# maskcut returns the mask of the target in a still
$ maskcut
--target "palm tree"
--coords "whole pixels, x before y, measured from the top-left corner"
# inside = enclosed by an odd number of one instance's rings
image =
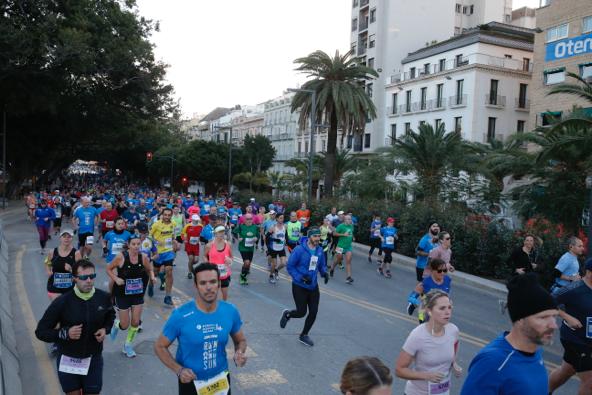
[[[267,171],[268,178],[273,189],[277,193],[276,197],[280,197],[282,189],[284,185],[285,179],[285,177],[283,173],[271,171]]]
[[[293,62],[300,65],[295,69],[304,73],[310,78],[301,88],[316,91],[317,102],[313,119],[315,124],[324,119],[329,123],[328,137],[324,176],[325,194],[332,197],[335,178],[335,160],[337,144],[337,132],[339,128],[346,132],[359,133],[363,131],[368,118],[376,118],[376,109],[371,99],[366,93],[364,81],[373,77],[378,77],[378,73],[373,69],[362,65],[358,59],[353,57],[352,50],[341,56],[337,50],[333,59],[323,51],[316,51],[305,57],[297,59]],[[311,95],[306,92],[297,92],[292,101],[291,109],[292,113],[300,109],[299,125],[304,130],[312,112]]]
[[[334,186],[340,186],[343,176],[348,172],[357,169],[359,163],[358,159],[354,156],[350,154],[350,150],[337,150],[335,156],[335,160],[333,168]],[[327,160],[327,156],[326,152],[321,152],[314,158],[318,161],[317,165],[321,171],[326,169],[325,164]]]

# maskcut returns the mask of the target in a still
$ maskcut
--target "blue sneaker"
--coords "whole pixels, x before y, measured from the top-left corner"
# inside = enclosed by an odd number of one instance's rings
[[[127,343],[125,343],[122,351],[128,358],[133,358],[137,355],[133,349],[132,345]]]
[[[170,295],[166,295],[164,299],[164,303],[168,305],[173,305],[172,297]]]
[[[110,336],[111,340],[114,341],[115,341],[119,331],[119,322],[117,319],[111,329]]]
[[[149,297],[153,297],[154,295],[154,286],[151,282],[150,284],[149,282],[147,292]]]

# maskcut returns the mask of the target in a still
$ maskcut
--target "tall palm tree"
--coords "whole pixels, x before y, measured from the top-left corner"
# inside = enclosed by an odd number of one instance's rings
[[[354,170],[358,167],[359,163],[358,159],[350,153],[350,150],[337,150],[335,156],[335,163],[333,168],[334,172],[334,186],[340,186],[343,176],[348,172]],[[326,161],[327,161],[327,156],[326,152],[320,152],[315,159],[318,159],[318,165],[321,170],[324,170]]]
[[[299,65],[296,69],[307,75],[310,79],[303,84],[302,89],[312,90],[316,92],[317,102],[313,117],[315,125],[324,119],[329,125],[324,177],[325,192],[326,196],[332,196],[335,177],[334,171],[337,142],[337,132],[339,128],[346,132],[361,133],[364,129],[367,119],[376,118],[376,109],[371,99],[366,92],[364,81],[369,79],[378,77],[378,73],[373,69],[362,65],[358,59],[353,57],[353,51],[340,55],[338,50],[332,58],[323,51],[316,51],[305,57],[297,59],[293,62]],[[300,109],[300,117],[299,122],[301,129],[305,128],[312,112],[311,95],[306,92],[297,92],[292,102],[291,108],[292,112]]]

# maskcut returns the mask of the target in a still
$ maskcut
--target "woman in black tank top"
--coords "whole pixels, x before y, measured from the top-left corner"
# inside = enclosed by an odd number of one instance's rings
[[[73,236],[70,230],[65,230],[61,232],[60,241],[60,245],[53,250],[49,252],[46,258],[46,270],[48,275],[47,288],[49,299],[53,300],[62,294],[68,292],[73,288],[74,284],[71,272],[71,267],[76,261],[81,259],[80,253],[72,245]]]

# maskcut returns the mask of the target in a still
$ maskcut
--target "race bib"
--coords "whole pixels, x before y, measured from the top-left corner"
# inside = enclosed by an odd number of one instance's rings
[[[316,271],[318,260],[318,256],[313,256],[315,255],[311,256],[309,263],[309,266],[308,270],[311,271]]]
[[[246,238],[245,239],[245,247],[253,247],[255,242],[256,238],[248,237]]]
[[[60,360],[59,369],[57,369],[61,372],[73,374],[86,376],[90,367],[91,357],[85,358],[75,358],[64,355],[62,355]]]
[[[57,209],[55,211],[55,218],[58,219],[62,217],[62,215],[61,210]]]
[[[592,339],[592,317],[586,317],[586,336],[588,339]]]
[[[91,245],[95,244],[94,243],[94,236],[87,236],[86,239],[86,244]]]
[[[199,237],[190,237],[189,239],[189,243],[192,245],[197,245],[199,242]]]
[[[166,249],[172,249],[173,245],[173,239],[171,238],[166,238],[165,241],[164,245]]]
[[[139,214],[139,218],[141,221],[145,221],[146,217],[146,215],[144,214]]]
[[[307,221],[307,218],[303,217],[299,219],[301,220],[299,221],[303,224],[301,225],[305,225]]]
[[[336,247],[335,250],[336,253],[341,254],[343,253],[343,248],[341,247]]]
[[[294,238],[298,238],[300,235],[300,230],[293,230],[292,235]]]
[[[223,265],[218,265],[219,270],[220,274],[220,278],[227,277],[229,273],[228,268],[226,264],[221,264]]]
[[[110,229],[114,228],[114,221],[106,221],[105,226],[106,224],[106,228]]]
[[[232,221],[237,221],[238,220],[238,216],[237,215],[233,215],[232,217]]]
[[[143,283],[141,278],[136,278],[134,279],[126,279],[125,282],[125,295],[131,295],[142,294],[143,292]]]
[[[450,376],[448,376],[445,380],[439,383],[428,382],[428,395],[449,395],[450,393]]]
[[[204,204],[204,210],[207,212],[209,212],[210,206],[206,204],[205,206]]]
[[[392,245],[393,243],[394,245],[394,240],[395,240],[393,236],[389,236],[387,237],[386,238],[386,244]]]
[[[224,371],[208,380],[194,380],[194,384],[196,391],[198,395],[227,395],[230,388],[228,378],[228,372]]]
[[[54,273],[53,276],[53,284],[55,288],[62,289],[66,289],[71,287],[72,285],[72,274],[70,273]]]
[[[123,250],[123,243],[113,243],[111,247],[112,253],[114,255],[118,254],[119,253]]]
[[[374,236],[379,237],[380,235],[380,229],[378,229],[374,231]]]
[[[282,242],[273,242],[272,245],[272,249],[275,251],[282,251],[284,248],[284,243]]]

